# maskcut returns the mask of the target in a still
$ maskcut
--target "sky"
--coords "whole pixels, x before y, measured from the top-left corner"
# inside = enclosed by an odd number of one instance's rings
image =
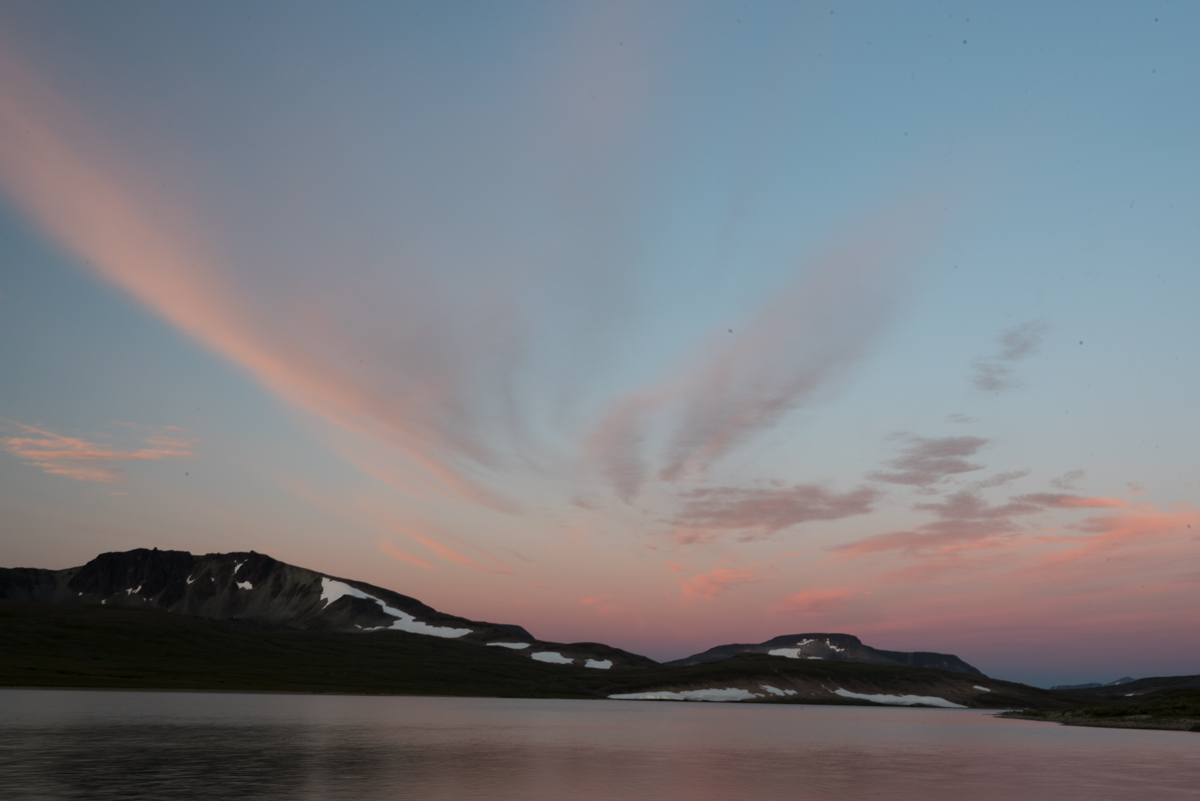
[[[203,553],[254,550],[294,564],[392,589],[461,617],[522,625],[544,641],[600,641],[660,659],[791,633],[846,632],[877,648],[954,653],[992,676],[1042,685],[1200,672],[1194,613],[1200,604],[1200,349],[1200,5],[1177,2],[646,2],[79,3],[41,0],[0,5],[0,564],[65,569],[104,553],[147,546]]]

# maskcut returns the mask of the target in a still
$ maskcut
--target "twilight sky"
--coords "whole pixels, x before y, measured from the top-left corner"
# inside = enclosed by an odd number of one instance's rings
[[[83,3],[40,0],[0,6],[0,565],[68,568],[105,551],[154,546],[203,552],[246,550],[401,591],[454,615],[525,625],[541,639],[602,641],[661,659],[792,632],[848,632],[879,648],[954,652],[992,676],[1041,684],[1200,672],[1195,616],[1200,602],[1200,312],[1200,6],[1178,2],[677,2]]]

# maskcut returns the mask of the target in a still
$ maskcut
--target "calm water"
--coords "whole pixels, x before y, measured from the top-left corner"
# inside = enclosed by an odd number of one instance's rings
[[[981,711],[676,703],[164,693],[0,690],[0,798],[10,801],[53,799],[189,799],[311,799],[520,800],[675,799],[726,801],[733,799],[936,800],[1200,799],[1200,735],[1194,733],[1087,729],[996,719]]]

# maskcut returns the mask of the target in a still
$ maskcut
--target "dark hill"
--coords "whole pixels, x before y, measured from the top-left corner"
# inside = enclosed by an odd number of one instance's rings
[[[469,620],[440,612],[410,597],[354,580],[339,578],[280,562],[268,556],[252,552],[195,556],[189,552],[138,549],[101,554],[84,566],[56,571],[26,568],[0,569],[0,599],[64,605],[91,605],[154,608],[181,615],[230,623],[259,630],[342,632],[400,631],[512,652],[523,657],[555,664],[575,664],[592,668],[643,667],[656,664],[653,660],[608,646],[590,643],[562,644],[539,641],[521,626]]]
[[[759,644],[733,644],[718,646],[698,654],[664,663],[670,666],[682,666],[722,660],[741,654],[766,654],[794,659],[849,662],[937,669],[983,677],[983,673],[954,655],[926,652],[904,652],[880,650],[865,645],[855,636],[843,634],[811,633],[780,636]]]

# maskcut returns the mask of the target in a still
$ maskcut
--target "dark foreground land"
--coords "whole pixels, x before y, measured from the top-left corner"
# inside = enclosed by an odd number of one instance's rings
[[[400,632],[359,633],[279,630],[209,621],[147,608],[59,605],[0,600],[0,686],[420,695],[549,698],[604,698],[611,694],[718,687],[740,687],[763,694],[763,702],[819,704],[870,704],[865,700],[841,698],[833,693],[839,688],[855,693],[935,696],[967,707],[1041,709],[1068,705],[1068,694],[936,669],[794,659],[751,654],[706,664],[601,670],[538,662],[495,648]],[[794,692],[786,698],[774,697],[760,688],[765,684]]]
[[[1200,732],[1200,690],[1190,691],[1152,700],[1124,700],[1101,705],[1060,709],[1028,709],[1003,713],[1001,717],[1057,722],[1066,725],[1126,728],[1175,730]]]

